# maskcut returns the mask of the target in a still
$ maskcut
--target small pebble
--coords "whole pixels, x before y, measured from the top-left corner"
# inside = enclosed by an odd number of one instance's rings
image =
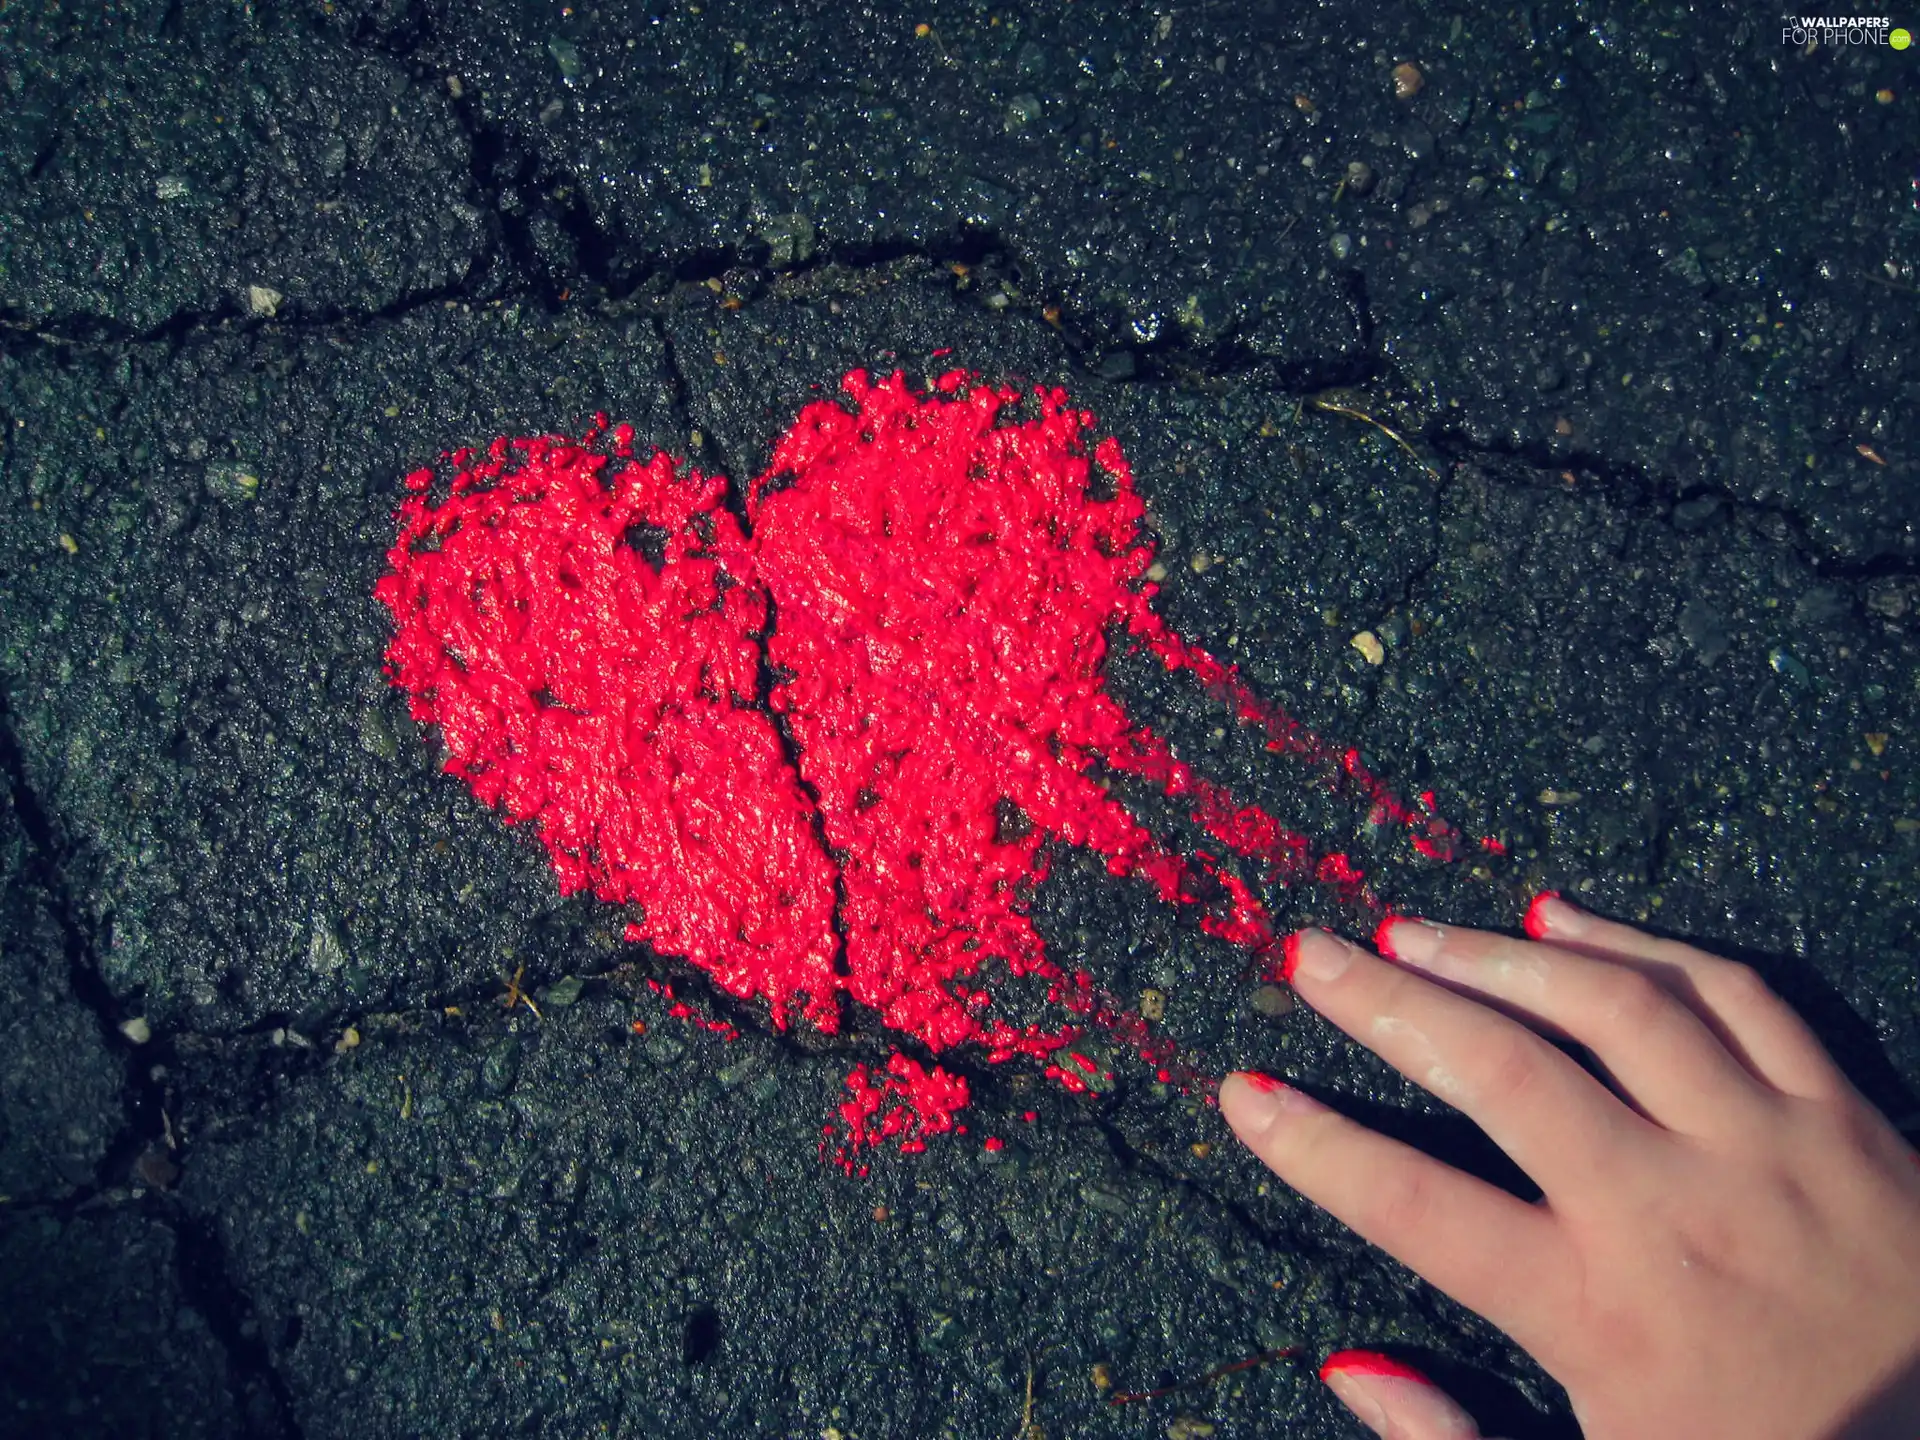
[[[1002,123],[1008,133],[1017,133],[1027,128],[1042,117],[1044,112],[1042,103],[1036,95],[1024,93],[1013,95],[1005,110]]]
[[[1296,1002],[1290,990],[1278,984],[1268,983],[1256,987],[1250,998],[1251,1007],[1257,1013],[1268,1018],[1281,1018],[1290,1013],[1295,1007]]]
[[[151,1038],[151,1029],[148,1021],[143,1017],[132,1017],[122,1022],[118,1028],[123,1037],[136,1046],[147,1044]]]
[[[1128,1198],[1113,1190],[1097,1185],[1087,1185],[1080,1188],[1080,1199],[1091,1208],[1113,1215],[1126,1215],[1131,1208]]]
[[[1402,126],[1396,133],[1396,139],[1409,158],[1418,162],[1425,162],[1433,157],[1437,141],[1432,130],[1415,120]]]
[[[1163,1019],[1166,1011],[1166,994],[1157,988],[1147,988],[1140,993],[1138,1006],[1140,1014],[1147,1021],[1156,1023]]]
[[[178,1179],[180,1172],[179,1167],[170,1154],[158,1143],[144,1150],[134,1163],[133,1170],[138,1180],[153,1188],[163,1190],[171,1189]]]
[[[1371,630],[1362,630],[1353,636],[1350,641],[1351,646],[1362,655],[1369,665],[1378,666],[1384,662],[1385,651],[1381,641]]]
[[[1868,610],[1889,619],[1898,619],[1911,608],[1911,597],[1897,582],[1881,582],[1869,588],[1866,604]]]
[[[1778,673],[1795,684],[1804,686],[1811,684],[1811,675],[1805,666],[1791,653],[1781,648],[1775,648],[1768,653],[1769,665]]]
[[[233,502],[246,502],[254,500],[258,496],[262,483],[259,477],[241,464],[220,462],[210,465],[205,472],[203,483],[208,494],[218,500]]]
[[[1392,75],[1394,91],[1397,98],[1408,99],[1418,94],[1424,86],[1425,81],[1423,73],[1418,66],[1410,62],[1403,62],[1393,68]]]

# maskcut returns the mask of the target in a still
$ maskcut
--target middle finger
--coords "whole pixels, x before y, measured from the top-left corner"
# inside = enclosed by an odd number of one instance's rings
[[[1651,1128],[1567,1056],[1520,1023],[1324,931],[1306,931],[1289,941],[1288,979],[1308,1004],[1405,1075],[1473,1120],[1552,1198],[1557,1194],[1584,1193],[1615,1161],[1619,1145]]]

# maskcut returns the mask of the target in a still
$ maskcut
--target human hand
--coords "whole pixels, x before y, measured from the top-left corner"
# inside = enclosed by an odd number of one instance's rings
[[[1531,1204],[1339,1116],[1303,1093],[1260,1075],[1230,1075],[1220,1090],[1221,1111],[1242,1141],[1288,1184],[1508,1333],[1565,1386],[1587,1440],[1831,1440],[1920,1434],[1920,1171],[1914,1150],[1846,1080],[1802,1021],[1747,968],[1594,916],[1542,895],[1527,916],[1536,943],[1418,920],[1391,918],[1374,938],[1392,963],[1320,930],[1289,941],[1288,977],[1304,1000],[1411,1079],[1472,1118],[1543,1190]],[[1393,1440],[1470,1440],[1479,1433],[1461,1410],[1410,1370],[1359,1363],[1322,1372],[1332,1388],[1376,1432]],[[1582,1044],[1612,1082],[1612,1091],[1541,1036],[1547,1033]]]

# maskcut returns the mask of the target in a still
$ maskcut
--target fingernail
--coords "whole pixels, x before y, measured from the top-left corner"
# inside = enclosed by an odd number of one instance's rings
[[[1557,892],[1543,891],[1533,899],[1526,914],[1524,928],[1528,936],[1536,941],[1545,940],[1551,935],[1561,938],[1572,938],[1584,929],[1588,918],[1585,912],[1565,901]]]
[[[1389,917],[1377,928],[1374,947],[1385,957],[1415,965],[1423,965],[1433,961],[1445,939],[1445,930],[1431,922],[1413,917]]]
[[[1470,1416],[1421,1372],[1384,1354],[1362,1350],[1338,1351],[1321,1367],[1320,1378],[1360,1421],[1379,1435],[1417,1435],[1435,1440],[1479,1440],[1481,1433]]]
[[[1325,1109],[1316,1100],[1262,1072],[1241,1071],[1230,1074],[1222,1083],[1220,1094],[1221,1109],[1231,1128],[1245,1140],[1265,1134],[1283,1115],[1309,1113]]]
[[[1385,1437],[1388,1433],[1388,1420],[1384,1409],[1364,1380],[1345,1371],[1323,1372],[1323,1382],[1353,1415],[1377,1435]]]
[[[1352,954],[1351,947],[1327,931],[1315,929],[1298,932],[1288,937],[1284,947],[1285,959],[1283,978],[1291,984],[1302,978],[1315,983],[1326,983],[1337,979],[1348,969]]]
[[[1331,1384],[1336,1376],[1353,1377],[1381,1376],[1414,1381],[1426,1385],[1433,1384],[1426,1375],[1410,1365],[1381,1353],[1363,1349],[1348,1349],[1330,1354],[1320,1369],[1319,1376],[1323,1382]]]
[[[1411,1382],[1431,1388],[1431,1382],[1414,1368],[1378,1352],[1356,1349],[1331,1354],[1319,1371],[1319,1378],[1362,1423],[1379,1435],[1386,1436],[1390,1433],[1390,1422],[1380,1388],[1382,1382]]]

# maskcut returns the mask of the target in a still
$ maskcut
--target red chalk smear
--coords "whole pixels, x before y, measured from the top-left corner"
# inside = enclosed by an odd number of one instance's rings
[[[1092,498],[1085,417],[1058,391],[1036,391],[1036,416],[1024,423],[1001,423],[1018,392],[977,387],[948,401],[915,394],[898,374],[878,385],[854,371],[843,386],[857,409],[821,402],[806,407],[749,493],[759,571],[779,617],[768,655],[785,673],[772,702],[787,718],[830,845],[840,852],[849,993],[934,1048],[981,1041],[997,1052],[1043,1055],[1057,1037],[1024,1037],[969,1012],[952,993],[993,959],[1013,974],[1059,978],[1027,916],[1024,896],[1045,871],[1043,846],[1052,839],[1101,851],[1115,875],[1139,875],[1175,904],[1195,895],[1194,864],[1166,849],[1095,780],[1095,762],[1152,761],[1156,780],[1174,772],[1163,741],[1131,725],[1102,683],[1109,626],[1138,630],[1153,619],[1138,586],[1152,555],[1138,532],[1143,509],[1111,440],[1092,448],[1108,479],[1111,499]],[[1203,927],[1255,948],[1271,935],[1260,903],[1242,889],[1200,915]]]
[[[460,451],[441,499],[431,471],[413,473],[379,598],[396,618],[388,669],[418,718],[441,726],[449,771],[542,840],[562,887],[635,908],[626,937],[688,960],[738,999],[765,998],[777,1028],[796,1011],[820,1031],[839,1028],[843,994],[931,1053],[971,1045],[995,1063],[1026,1055],[1073,1092],[1088,1085],[1053,1058],[1090,1024],[1133,1049],[1169,1084],[1208,1086],[1141,1018],[1047,956],[1026,904],[1054,845],[1085,845],[1256,958],[1274,951],[1272,923],[1249,883],[1212,854],[1171,849],[1106,792],[1101,769],[1138,776],[1183,805],[1197,827],[1270,884],[1315,883],[1363,917],[1381,912],[1362,871],[1193,772],[1158,735],[1130,721],[1104,686],[1109,635],[1124,636],[1197,679],[1278,751],[1311,762],[1429,855],[1451,857],[1456,836],[1426,797],[1404,806],[1351,750],[1328,746],[1246,688],[1235,671],[1170,631],[1152,610],[1142,506],[1121,449],[1059,390],[989,389],[949,370],[928,395],[854,371],[842,383],[850,405],[807,405],[747,493],[751,539],[722,504],[723,484],[661,456],[633,461],[630,433],[495,442],[484,458]],[[849,1079],[840,1157],[885,1138],[916,1149],[967,1103],[965,1081],[896,1053],[876,1077],[860,1066]],[[993,1014],[998,976],[1032,976],[1076,1023],[1016,1025]]]
[[[728,1042],[736,1040],[739,1033],[736,1027],[729,1022],[702,1015],[691,1005],[676,998],[671,984],[655,979],[649,979],[646,983],[657,993],[670,1002],[667,1012],[670,1017],[686,1021],[697,1028],[721,1035]]]
[[[1264,1073],[1251,1071],[1238,1072],[1250,1087],[1263,1093],[1275,1093],[1287,1088],[1284,1083]]]
[[[1044,1076],[1058,1083],[1070,1093],[1078,1095],[1089,1093],[1091,1088],[1080,1076],[1055,1064],[1050,1063],[1043,1067]]]
[[[761,657],[750,634],[767,623],[765,596],[732,578],[747,562],[746,540],[720,502],[722,482],[656,456],[644,464],[553,438],[495,442],[484,459],[459,453],[449,495],[434,505],[417,473],[376,595],[394,614],[397,630],[386,654],[392,682],[410,692],[413,718],[438,724],[448,755],[444,766],[511,822],[533,824],[565,894],[589,888],[600,899],[645,910],[625,933],[705,969],[731,995],[766,998],[776,1027],[796,1002],[823,1031],[837,1026],[832,867],[814,839],[807,802],[767,716],[755,706]]]
[[[844,1081],[851,1097],[838,1106],[846,1142],[830,1151],[832,1158],[849,1172],[856,1168],[854,1152],[886,1139],[901,1138],[900,1149],[909,1154],[925,1150],[924,1137],[955,1130],[954,1114],[968,1103],[968,1087],[965,1078],[952,1075],[938,1066],[926,1067],[897,1051],[889,1059],[883,1072],[876,1077],[863,1065],[857,1065]]]
[[[1334,1373],[1404,1379],[1431,1386],[1432,1382],[1420,1371],[1387,1355],[1362,1349],[1350,1349],[1331,1354],[1319,1370],[1319,1378],[1324,1382]]]

